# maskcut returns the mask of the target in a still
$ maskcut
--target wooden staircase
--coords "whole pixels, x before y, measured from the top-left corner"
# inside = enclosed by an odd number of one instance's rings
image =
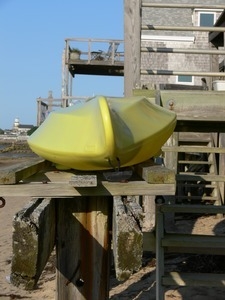
[[[177,168],[177,180],[176,203],[202,204],[203,203],[221,205],[221,199],[218,180],[221,180],[218,177],[218,158],[217,151],[219,151],[217,144],[218,135],[214,133],[199,133],[181,132],[177,134],[178,139]]]
[[[174,203],[181,204],[212,204],[219,205],[224,204],[224,184],[225,180],[224,169],[224,157],[225,149],[224,145],[220,143],[220,133],[192,132],[174,132],[172,136],[162,148],[165,158],[165,166],[175,171],[176,175],[176,191]]]
[[[173,205],[169,204],[156,204],[156,281],[156,300],[164,300],[164,295],[165,291],[164,286],[196,286],[215,287],[217,286],[224,287],[225,277],[225,273],[204,273],[200,272],[192,273],[180,271],[168,271],[165,267],[165,253],[186,253],[213,255],[225,255],[225,235],[213,235],[197,234],[177,232],[173,232],[165,230],[165,214],[171,213],[188,214],[211,214],[220,215],[225,214],[225,206],[221,205],[183,205],[177,204]]]

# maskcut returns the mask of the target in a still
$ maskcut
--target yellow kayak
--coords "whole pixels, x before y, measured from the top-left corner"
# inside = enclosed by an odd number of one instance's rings
[[[122,167],[134,165],[144,161],[156,155],[173,132],[176,124],[176,114],[164,108],[152,103],[146,98],[141,97],[119,98],[107,98],[102,96],[98,96],[83,103],[51,112],[47,118],[35,132],[28,138],[28,143],[33,152],[46,159],[56,164],[69,168],[80,170],[103,170],[110,169],[119,165]]]

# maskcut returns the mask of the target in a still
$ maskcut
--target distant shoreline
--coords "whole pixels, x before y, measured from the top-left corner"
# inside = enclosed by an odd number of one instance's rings
[[[27,142],[27,139],[23,140],[13,139],[1,139],[0,137],[0,160],[2,163],[2,160],[7,159],[13,159],[13,160],[17,159],[34,157],[37,155],[36,154],[32,152]]]
[[[0,135],[0,142],[1,144],[8,143],[18,142],[22,143],[20,142],[24,142],[26,143],[29,136],[15,135],[10,135],[2,134],[4,135]]]

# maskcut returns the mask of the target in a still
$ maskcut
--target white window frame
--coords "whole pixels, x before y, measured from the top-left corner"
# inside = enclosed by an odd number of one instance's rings
[[[207,14],[214,14],[214,25],[217,19],[217,16],[218,14],[223,12],[223,9],[215,8],[217,9],[207,9],[195,8],[194,11],[193,16],[192,14],[193,22],[194,23],[196,22],[198,27],[199,25],[200,27],[200,15],[201,13],[205,14],[209,13]],[[197,15],[197,21],[196,19],[195,16],[195,12]],[[196,21],[195,22],[194,21],[195,19]]]
[[[176,84],[190,85],[194,85],[194,76],[190,76],[192,80],[193,81],[188,82],[190,81],[186,82],[188,81],[184,82],[186,81],[179,81],[179,76],[181,76],[183,75],[177,75],[176,78]],[[186,76],[187,75],[185,75],[182,76]]]
[[[216,13],[211,11],[199,11],[198,14],[198,26],[200,26],[201,15],[204,15],[202,14],[207,15],[208,14],[209,15],[213,15],[213,20],[214,18],[212,26],[215,24],[216,20]]]

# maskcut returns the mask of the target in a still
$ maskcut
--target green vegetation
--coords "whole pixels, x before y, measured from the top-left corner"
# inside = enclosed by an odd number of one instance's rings
[[[70,52],[75,53],[81,54],[81,50],[77,48],[72,48],[71,47]]]
[[[37,128],[38,130],[38,126],[33,126],[29,131],[28,129],[27,135],[29,136],[35,131],[36,131]]]

